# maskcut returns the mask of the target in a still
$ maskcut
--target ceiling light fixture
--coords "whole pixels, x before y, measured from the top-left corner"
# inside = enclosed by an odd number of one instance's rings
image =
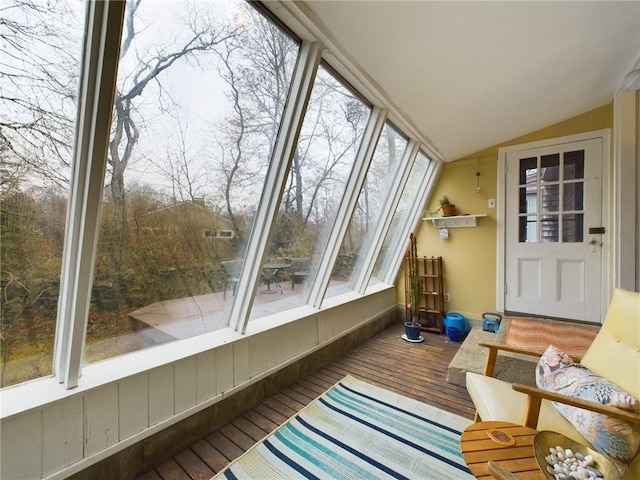
[[[640,68],[632,71],[626,75],[623,81],[624,88],[628,90],[640,90]]]

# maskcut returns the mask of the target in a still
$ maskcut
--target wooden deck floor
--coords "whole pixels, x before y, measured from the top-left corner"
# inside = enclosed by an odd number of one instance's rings
[[[403,325],[397,325],[387,329],[331,363],[266,400],[255,408],[236,418],[143,475],[138,476],[137,480],[166,480],[209,479],[231,462],[342,378],[348,374],[365,381],[471,419],[474,413],[474,408],[465,388],[449,384],[446,380],[448,365],[457,351],[459,343],[449,342],[446,336],[424,333],[425,342],[413,344],[402,341]]]

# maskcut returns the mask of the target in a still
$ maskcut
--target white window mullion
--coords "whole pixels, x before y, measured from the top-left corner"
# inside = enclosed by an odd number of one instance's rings
[[[337,209],[334,224],[322,252],[318,267],[317,274],[311,287],[308,299],[308,303],[314,307],[319,309],[329,283],[332,270],[344,238],[349,227],[352,216],[357,206],[359,195],[366,180],[366,176],[374,154],[377,144],[385,123],[387,112],[379,107],[373,107],[363,134],[362,140],[356,156],[353,169],[347,183],[343,197]]]
[[[245,332],[255,294],[260,278],[263,260],[268,247],[272,231],[276,222],[282,195],[298,140],[322,52],[322,44],[318,42],[302,42],[288,97],[272,156],[267,172],[264,186],[247,247],[242,269],[237,286],[237,292],[230,313],[230,328],[241,333]]]
[[[379,221],[369,237],[371,241],[366,243],[369,247],[367,251],[362,252],[362,256],[365,260],[359,272],[354,285],[354,290],[360,293],[364,294],[375,264],[382,247],[386,234],[390,227],[395,212],[399,203],[404,187],[407,183],[412,166],[419,150],[419,143],[411,139],[408,143],[400,163],[401,167],[396,170],[395,177],[389,189],[389,196],[383,203],[384,207],[380,215]]]
[[[58,380],[68,388],[75,388],[78,383],[87,323],[97,241],[108,144],[119,55],[119,48],[126,2],[114,1],[87,2],[83,55],[81,67],[71,185],[67,215],[62,265],[61,285],[55,341],[53,370]]]
[[[394,238],[396,241],[390,243],[395,249],[393,253],[388,256],[389,260],[386,265],[385,271],[384,282],[390,284],[394,283],[408,247],[409,233],[414,231],[421,221],[423,213],[429,193],[442,166],[442,162],[431,160],[426,172],[420,188],[416,195],[407,223],[398,230]]]

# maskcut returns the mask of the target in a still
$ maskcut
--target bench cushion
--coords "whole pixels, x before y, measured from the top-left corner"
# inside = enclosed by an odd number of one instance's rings
[[[536,370],[536,381],[539,388],[561,394],[637,412],[640,405],[637,399],[603,377],[594,374],[584,366],[573,362],[571,358],[553,345],[550,345],[541,357]],[[606,456],[623,474],[637,453],[640,445],[640,427],[634,426],[623,420],[594,412],[559,403],[552,403],[563,416],[569,420],[589,443],[599,452]]]
[[[466,373],[466,386],[480,417],[484,421],[498,420],[523,425],[527,395],[513,390],[510,383],[494,378],[471,372]],[[542,400],[537,430],[551,430],[562,434],[574,440],[584,444],[584,438],[554,407],[552,403],[546,400]]]

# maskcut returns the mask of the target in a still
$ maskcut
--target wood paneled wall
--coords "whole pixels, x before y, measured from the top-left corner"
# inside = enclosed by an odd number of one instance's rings
[[[1,442],[1,478],[6,479],[66,478],[101,461],[113,462],[112,478],[126,478],[126,472],[139,469],[159,451],[165,456],[168,448],[180,448],[179,442],[188,445],[190,434],[180,435],[181,441],[176,441],[170,427],[180,422],[182,432],[192,431],[195,437],[208,429],[214,429],[230,409],[246,409],[299,377],[301,369],[311,371],[340,354],[340,340],[351,333],[351,343],[368,338],[366,325],[388,324],[389,318],[395,316],[395,290],[390,288],[385,290],[327,309],[260,333],[244,336],[237,340],[127,378],[84,391],[61,400],[3,419],[0,426]],[[221,402],[237,392],[238,397],[215,408]],[[311,354],[312,362],[298,362]],[[126,449],[130,454],[116,455]]]

